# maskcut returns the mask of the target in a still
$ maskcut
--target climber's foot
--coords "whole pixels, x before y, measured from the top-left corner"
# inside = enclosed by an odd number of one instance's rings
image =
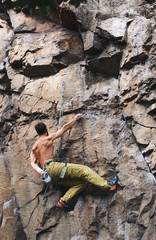
[[[68,210],[70,210],[70,206],[66,203],[61,200],[59,200],[56,204],[57,207],[62,209],[70,211]]]
[[[109,190],[112,191],[116,189],[117,185],[117,176],[114,176],[112,180],[108,182],[109,186]]]

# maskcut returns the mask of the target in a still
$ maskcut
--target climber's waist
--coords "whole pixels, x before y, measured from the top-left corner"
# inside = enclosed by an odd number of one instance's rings
[[[48,165],[52,162],[56,162],[56,160],[54,159],[49,159],[44,163],[43,170],[45,171]]]
[[[43,170],[48,172],[48,173],[50,176],[56,178],[54,177],[64,178],[67,170],[67,163],[59,162],[53,159],[49,159],[49,161],[48,159],[44,165],[44,166]]]

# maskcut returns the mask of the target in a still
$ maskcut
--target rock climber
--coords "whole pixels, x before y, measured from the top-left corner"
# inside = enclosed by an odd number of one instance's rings
[[[56,139],[60,137],[69,129],[74,125],[77,120],[81,119],[82,115],[78,113],[72,120],[68,122],[60,129],[54,133],[48,134],[47,128],[45,124],[41,122],[35,125],[35,129],[39,135],[39,139],[35,142],[32,148],[31,155],[31,164],[32,168],[36,171],[43,177],[46,171],[52,179],[52,183],[57,186],[57,184],[69,187],[69,188],[63,197],[61,197],[57,204],[58,207],[64,209],[69,209],[69,205],[68,203],[73,197],[84,189],[86,181],[93,184],[103,190],[108,190],[106,189],[112,190],[116,189],[117,178],[116,176],[109,182],[105,180],[88,167],[83,165],[70,163],[66,164],[62,162],[58,162],[55,160],[53,143]],[[63,173],[61,172],[64,171],[63,176],[59,176]],[[38,164],[43,168],[41,169]]]

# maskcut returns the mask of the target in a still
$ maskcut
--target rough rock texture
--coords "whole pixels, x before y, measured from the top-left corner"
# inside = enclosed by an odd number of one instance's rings
[[[0,123],[1,130],[0,141],[0,239],[7,240],[23,240],[27,239],[38,240],[52,239],[65,240],[155,240],[156,232],[156,193],[156,122],[156,69],[155,65],[156,59],[155,1],[113,0],[91,0],[77,9],[64,3],[60,5],[57,13],[49,13],[47,20],[37,16],[25,15],[19,8],[17,13],[11,6],[9,1],[1,1],[0,6]],[[85,190],[71,202],[74,210],[68,213],[55,208],[56,199],[67,189],[56,187],[51,188],[45,193],[45,187],[37,173],[32,170],[30,164],[30,153],[32,145],[37,138],[34,126],[39,120],[44,121],[51,133],[59,128],[59,115],[61,104],[62,86],[65,82],[64,93],[64,112],[63,123],[67,122],[78,112],[83,114],[83,119],[68,133],[63,137],[64,147],[61,156],[62,161],[84,164],[92,168],[101,176],[108,180],[117,174],[119,179],[117,192],[113,193],[103,192],[88,184]],[[57,150],[57,141],[54,149]]]

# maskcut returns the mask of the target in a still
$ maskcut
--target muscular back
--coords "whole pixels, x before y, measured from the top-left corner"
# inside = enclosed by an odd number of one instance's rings
[[[64,125],[63,126],[63,127],[56,132],[55,133],[51,133],[48,137],[47,134],[47,130],[44,134],[40,135],[39,134],[39,139],[37,140],[33,146],[31,153],[31,165],[33,168],[35,170],[40,173],[37,161],[38,160],[43,168],[45,162],[49,159],[54,159],[54,154],[53,141],[60,137],[69,129],[74,125],[76,121],[82,117],[82,115],[81,114],[77,114],[73,119]]]
[[[44,163],[49,159],[54,159],[54,154],[53,141],[48,138],[47,136],[42,136],[44,137],[39,138],[35,143],[32,149],[34,154],[36,158],[40,163],[43,168]]]

